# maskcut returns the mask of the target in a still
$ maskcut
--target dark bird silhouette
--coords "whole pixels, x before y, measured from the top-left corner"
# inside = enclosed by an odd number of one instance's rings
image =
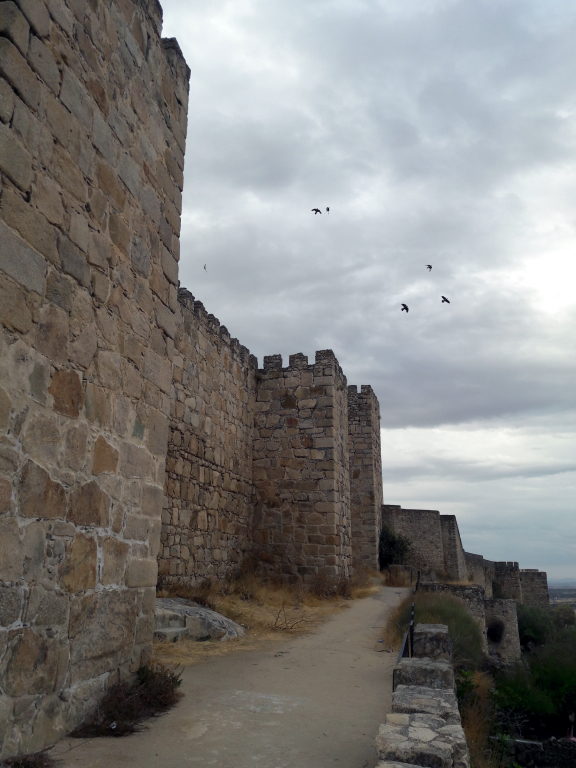
[[[204,268],[204,270],[207,271],[207,267],[205,263]]]
[[[326,207],[326,211],[329,215],[330,209],[329,207]]]
[[[444,296],[442,296],[442,303],[449,303],[450,305],[450,301]]]
[[[428,265],[430,264],[426,265],[426,266],[429,272],[430,271],[432,270],[432,265]]]
[[[316,214],[314,215],[323,213],[322,212],[319,208],[310,209]]]
[[[408,314],[409,310],[409,309],[407,305],[403,303],[401,306],[402,306],[401,311],[406,311]]]

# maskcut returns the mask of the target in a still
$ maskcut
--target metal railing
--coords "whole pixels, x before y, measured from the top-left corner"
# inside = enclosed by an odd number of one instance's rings
[[[408,630],[404,635],[398,659],[398,663],[402,658],[413,657],[414,631],[415,609],[415,603],[413,600],[411,607],[410,620]],[[413,596],[415,596],[418,590],[420,582],[420,571],[418,569],[416,583],[413,592]],[[413,579],[413,573],[411,569],[411,584]]]

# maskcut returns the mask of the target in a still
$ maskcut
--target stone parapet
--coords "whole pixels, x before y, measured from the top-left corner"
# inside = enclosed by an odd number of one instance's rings
[[[414,628],[413,645],[413,656],[417,658],[422,658],[426,657],[436,660],[452,661],[452,652],[449,632],[447,625],[435,624],[416,624]]]
[[[379,760],[391,761],[405,765],[435,766],[433,768],[470,768],[469,755],[464,732],[460,724],[447,724],[445,720],[436,716],[422,713],[410,714],[391,713],[386,716],[386,723],[381,725],[376,742]]]
[[[393,669],[393,691],[399,686],[419,686],[434,689],[444,689],[455,690],[455,682],[453,668],[451,662],[426,658],[402,658]]]
[[[417,713],[430,714],[441,718],[448,724],[460,724],[461,722],[457,699],[453,689],[435,689],[423,686],[411,685],[397,685],[392,697],[392,712],[412,714]]]

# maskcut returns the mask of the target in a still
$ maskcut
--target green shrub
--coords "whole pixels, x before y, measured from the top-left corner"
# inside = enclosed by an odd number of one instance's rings
[[[478,625],[471,615],[463,602],[456,598],[445,594],[419,592],[415,595],[415,623],[424,623],[443,624],[448,626],[451,641],[454,665],[457,670],[477,668],[483,662],[482,639],[481,632]],[[412,599],[408,597],[400,615],[399,625],[403,628],[409,624]]]
[[[553,609],[552,614],[552,618],[555,625],[559,628],[574,626],[576,623],[576,613],[570,604],[560,604]]]
[[[531,607],[517,603],[518,628],[519,632],[520,644],[526,651],[535,646],[540,646],[547,642],[553,635],[554,629],[551,617],[550,612],[544,609],[537,607]]]
[[[379,567],[381,571],[392,565],[400,565],[404,564],[411,547],[411,543],[409,539],[401,534],[395,534],[391,529],[384,525],[381,530],[379,540]]]

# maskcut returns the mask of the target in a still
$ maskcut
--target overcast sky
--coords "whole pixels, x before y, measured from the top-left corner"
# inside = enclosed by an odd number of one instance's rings
[[[545,569],[551,577],[576,577],[576,45],[576,5],[570,0],[213,0],[164,0],[164,36],[176,36],[192,71],[179,280],[262,362],[263,355],[303,352],[313,361],[315,350],[332,347],[351,384],[372,384],[381,405],[385,502],[457,515],[465,549],[495,560],[518,560],[521,567]]]

